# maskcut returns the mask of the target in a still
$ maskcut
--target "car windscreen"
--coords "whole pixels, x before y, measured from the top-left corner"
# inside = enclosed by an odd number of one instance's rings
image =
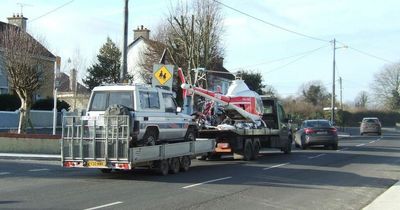
[[[363,122],[366,123],[378,123],[380,122],[376,119],[364,119]]]
[[[90,104],[89,111],[104,111],[111,105],[117,104],[125,106],[130,108],[133,109],[133,100],[132,96],[131,91],[109,91],[111,92],[105,91],[98,91],[93,93],[92,100]]]
[[[307,121],[306,123],[306,127],[331,127],[331,123],[329,121],[325,120],[320,120],[316,121],[317,120],[313,121]]]

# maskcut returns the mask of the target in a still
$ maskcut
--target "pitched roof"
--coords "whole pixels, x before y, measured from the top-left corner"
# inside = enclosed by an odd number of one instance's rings
[[[54,59],[56,58],[50,51],[34,38],[28,33],[26,31],[26,34],[36,42],[40,48],[41,53],[42,51],[42,56],[43,56]],[[0,35],[8,29],[9,28],[18,29],[20,28],[14,25],[10,24],[0,21]],[[2,46],[1,45],[1,41],[0,43],[0,47],[4,47]]]
[[[61,92],[71,92],[70,85],[70,76],[63,72],[60,72],[60,74],[58,78],[57,79],[59,84],[58,91]],[[81,83],[77,82],[77,93],[81,93],[83,94],[88,93],[86,94],[90,93],[90,90],[83,85]]]

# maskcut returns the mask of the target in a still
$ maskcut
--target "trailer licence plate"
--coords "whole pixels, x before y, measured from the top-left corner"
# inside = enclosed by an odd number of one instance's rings
[[[88,161],[87,164],[88,167],[104,167],[106,166],[106,162],[104,161]]]

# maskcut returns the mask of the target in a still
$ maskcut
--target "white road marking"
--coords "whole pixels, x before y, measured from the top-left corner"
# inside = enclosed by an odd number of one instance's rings
[[[374,143],[377,141],[375,140],[370,142],[369,143],[369,144]]]
[[[0,175],[5,175],[12,174],[10,172],[0,172]]]
[[[90,208],[84,209],[85,210],[93,210],[107,207],[123,203],[122,201],[119,201],[115,202],[103,205]]]
[[[319,155],[307,157],[310,159],[312,159],[320,157],[325,155],[327,154],[319,154]]]
[[[360,145],[356,145],[356,147],[364,146],[366,144],[358,144]]]
[[[383,137],[381,137],[376,140],[377,141],[383,140],[382,139]]]
[[[269,167],[263,169],[263,170],[267,170],[279,167],[290,164],[290,162],[286,162],[288,163],[284,163],[282,164],[276,165]]]
[[[338,152],[346,150],[348,150],[348,148],[343,148],[339,150],[335,150]]]
[[[219,181],[228,179],[232,178],[230,175],[229,177],[225,177],[217,179],[215,179],[199,183],[190,185],[183,187],[181,188],[185,189],[189,188],[194,187],[205,184]]]
[[[44,168],[40,169],[32,169],[27,171],[34,172],[43,171],[47,171],[50,169]]]

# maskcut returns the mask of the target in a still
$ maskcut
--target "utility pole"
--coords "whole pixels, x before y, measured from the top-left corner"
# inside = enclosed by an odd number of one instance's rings
[[[340,89],[340,108],[342,112],[343,110],[342,95],[342,90],[343,92],[342,85],[342,77],[339,77]]]
[[[334,124],[335,114],[335,82],[335,57],[336,45],[336,41],[334,38],[333,43],[333,76],[332,81],[333,81],[332,86],[332,90],[331,107],[331,123]]]
[[[127,73],[127,45],[128,27],[128,0],[125,0],[124,19],[124,34],[123,43],[122,58],[122,62],[120,76],[120,81],[121,83],[125,82],[126,77]]]

